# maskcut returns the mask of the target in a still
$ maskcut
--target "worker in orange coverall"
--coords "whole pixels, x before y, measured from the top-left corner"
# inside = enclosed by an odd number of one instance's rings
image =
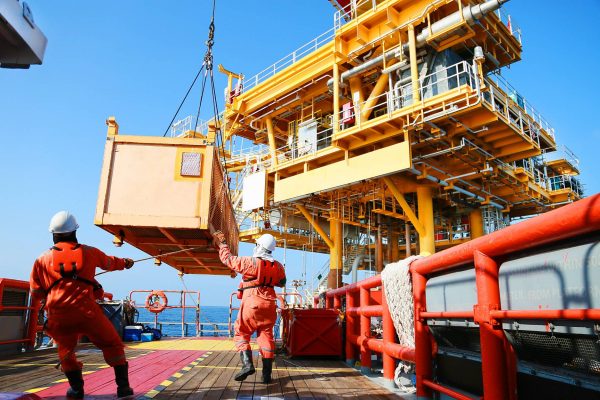
[[[272,366],[275,353],[275,343],[273,337],[273,329],[276,319],[276,297],[274,286],[284,287],[286,282],[285,270],[281,264],[273,259],[272,253],[276,246],[276,239],[270,234],[262,235],[257,241],[252,257],[237,257],[232,255],[226,241],[225,235],[219,231],[213,235],[219,247],[219,255],[222,262],[233,271],[242,275],[242,281],[238,290],[238,298],[242,299],[235,325],[234,341],[239,352],[243,368],[233,377],[237,381],[243,381],[250,375],[255,373],[250,342],[251,335],[256,331],[259,351],[263,359],[262,383],[271,383]]]
[[[58,346],[58,353],[62,369],[71,385],[66,394],[68,398],[82,399],[84,395],[84,383],[82,375],[82,363],[77,360],[75,350],[79,336],[85,335],[101,350],[107,363],[114,368],[118,397],[133,396],[133,390],[129,385],[127,364],[122,341],[115,329],[95,300],[103,291],[94,277],[96,267],[109,271],[128,269],[134,265],[133,260],[107,256],[96,248],[79,244],[76,237],[77,223],[75,217],[65,210],[52,216],[49,229],[53,236],[54,246],[39,257],[34,263],[30,279],[30,287],[32,295],[43,302],[47,313],[46,331]]]

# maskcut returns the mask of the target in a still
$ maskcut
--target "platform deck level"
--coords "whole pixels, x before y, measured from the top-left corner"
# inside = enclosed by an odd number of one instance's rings
[[[233,376],[240,367],[240,360],[231,339],[168,339],[156,342],[128,344],[126,350],[130,368],[130,383],[134,390],[136,399],[310,399],[366,398],[373,399],[395,399],[400,397],[373,382],[340,360],[308,359],[289,359],[283,355],[277,355],[273,369],[273,382],[267,385],[261,383],[262,362],[254,353],[258,371],[241,384],[233,380]],[[62,399],[68,386],[64,375],[56,368],[57,358],[56,348],[38,351],[0,358],[0,399]],[[116,388],[113,371],[105,363],[99,350],[88,344],[80,344],[77,355],[84,364],[86,399],[115,399]]]

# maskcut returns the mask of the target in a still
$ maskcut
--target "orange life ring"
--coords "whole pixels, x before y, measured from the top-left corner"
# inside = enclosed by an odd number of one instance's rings
[[[145,306],[150,312],[158,314],[164,310],[168,305],[168,300],[166,296],[163,291],[152,291],[148,296],[146,300]]]

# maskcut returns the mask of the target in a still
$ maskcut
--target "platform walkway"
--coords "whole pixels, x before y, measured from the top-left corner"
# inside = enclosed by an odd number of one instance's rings
[[[278,355],[273,366],[273,382],[267,385],[260,383],[262,361],[258,360],[257,373],[242,383],[235,382],[232,377],[239,368],[239,357],[230,339],[168,339],[156,342],[129,344],[126,350],[130,365],[130,381],[137,399],[267,399],[335,399],[342,398],[399,399],[397,395],[379,386],[339,360],[293,359]],[[63,399],[68,384],[59,370],[55,368],[57,361],[56,349],[48,349],[0,359],[0,400],[31,399]],[[81,345],[77,353],[84,366],[86,399],[113,399],[116,391],[113,372],[103,361],[101,353],[91,345]]]

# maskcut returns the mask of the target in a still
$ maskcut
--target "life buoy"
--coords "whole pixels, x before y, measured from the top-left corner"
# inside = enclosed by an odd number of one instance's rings
[[[166,308],[168,304],[168,300],[166,296],[163,291],[152,291],[148,296],[146,300],[145,307],[151,312],[157,314],[161,312]]]

